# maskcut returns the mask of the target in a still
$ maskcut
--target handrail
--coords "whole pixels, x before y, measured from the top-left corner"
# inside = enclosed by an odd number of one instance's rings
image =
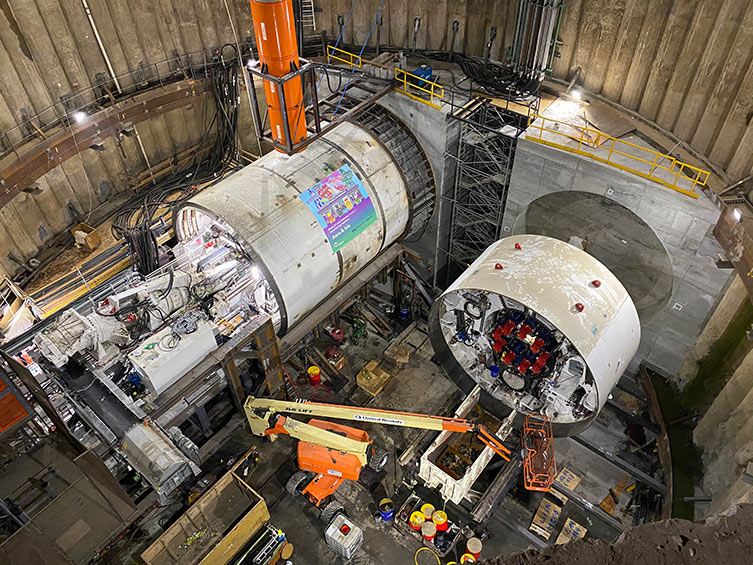
[[[394,68],[394,75],[395,79],[401,86],[394,89],[400,93],[410,97],[437,109],[442,109],[439,105],[434,103],[434,99],[442,100],[444,96],[444,87],[439,84],[398,68]],[[414,90],[418,90],[425,93],[430,97],[428,101],[421,97],[411,93],[409,89]],[[423,86],[428,85],[428,89]]]
[[[695,188],[706,186],[710,172],[681,161],[670,155],[610,136],[596,129],[577,125],[536,114],[529,119],[529,130],[538,130],[538,135],[526,135],[527,140],[551,146],[587,157],[661,184],[671,189],[696,199],[699,195]],[[567,140],[577,142],[577,147],[565,144]],[[616,161],[617,157],[626,158],[628,164]],[[595,153],[599,147],[606,156]],[[658,176],[662,171],[665,176]],[[544,137],[545,132],[550,135]],[[585,148],[595,149],[590,151]]]
[[[435,98],[441,101],[444,97],[444,87],[437,83],[409,72],[402,69],[389,67],[378,63],[373,63],[368,60],[363,60],[361,56],[331,45],[327,45],[327,54],[329,59],[333,59],[349,65],[351,69],[356,68],[361,68],[364,62],[368,64],[387,69],[393,69],[394,73],[394,80],[399,84],[395,87],[395,91],[405,95],[430,106],[436,109],[441,109],[440,105],[435,102]],[[428,95],[429,99],[413,93],[412,91],[419,91]]]
[[[362,68],[362,60],[361,56],[331,45],[327,45],[327,55],[329,59],[333,59],[348,64],[352,68]],[[347,59],[342,57],[347,55]],[[338,56],[338,54],[342,54],[342,56]]]
[[[202,78],[206,76],[208,67],[213,63],[212,58],[207,50],[202,50],[172,57],[116,76],[121,88],[119,92],[112,90],[113,78],[108,75],[99,83],[79,91],[67,98],[57,101],[0,133],[0,159],[13,152],[19,157],[17,150],[32,140],[37,139],[53,128],[60,127],[66,130],[76,123],[76,117],[79,112],[86,112],[95,106],[99,110],[121,100],[124,96],[131,95],[186,78]],[[243,43],[240,48],[245,51],[249,43]]]

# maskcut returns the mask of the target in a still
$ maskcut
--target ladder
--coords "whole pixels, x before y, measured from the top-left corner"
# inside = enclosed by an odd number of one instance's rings
[[[316,30],[315,19],[315,12],[313,0],[301,0],[301,24],[304,29],[309,28],[314,31]]]

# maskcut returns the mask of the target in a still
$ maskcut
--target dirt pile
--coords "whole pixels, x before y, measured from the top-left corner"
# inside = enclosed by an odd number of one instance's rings
[[[543,563],[550,565],[591,564],[608,565],[685,565],[690,564],[707,565],[749,565],[753,554],[753,505],[741,505],[721,515],[709,518],[702,523],[679,519],[672,519],[639,526],[627,531],[613,544],[599,540],[584,539],[571,542],[565,545],[551,546],[541,550],[533,550],[482,562],[491,565],[532,565]]]

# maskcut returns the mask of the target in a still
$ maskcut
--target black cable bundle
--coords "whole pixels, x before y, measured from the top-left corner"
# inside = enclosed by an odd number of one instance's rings
[[[125,238],[128,244],[131,256],[131,261],[134,269],[144,277],[159,268],[159,257],[157,240],[151,229],[150,222],[144,221],[134,227],[128,228],[125,233]]]
[[[521,100],[537,94],[542,83],[534,72],[517,73],[508,65],[500,62],[455,52],[421,49],[410,50],[397,46],[383,45],[382,50],[387,51],[401,51],[410,57],[416,56],[439,61],[456,63],[463,73],[490,95],[513,100]],[[362,46],[353,46],[342,44],[342,49],[358,52]],[[370,47],[365,47],[363,56],[374,55],[375,49]]]
[[[199,186],[219,180],[231,165],[237,154],[237,136],[239,96],[238,59],[235,46],[226,43],[221,49],[222,54],[228,46],[234,51],[230,59],[220,55],[217,61],[206,67],[207,78],[211,80],[215,111],[202,135],[199,148],[188,162],[152,184],[147,186],[121,208],[113,218],[112,231],[116,238],[124,238],[130,228],[146,223],[150,224],[196,193]],[[212,143],[207,156],[199,158],[208,143]]]
[[[537,76],[530,74],[520,74],[515,72],[508,66],[495,61],[486,61],[482,58],[455,53],[452,60],[457,63],[464,74],[480,86],[488,93],[495,96],[511,99],[519,99],[537,94],[541,83]]]

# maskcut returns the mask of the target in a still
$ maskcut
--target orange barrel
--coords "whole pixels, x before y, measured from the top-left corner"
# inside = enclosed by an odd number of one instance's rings
[[[472,563],[477,561],[477,560],[472,554],[468,553],[461,555],[460,564],[467,563]]]
[[[467,540],[466,547],[466,551],[471,554],[472,554],[476,561],[478,560],[482,549],[482,542],[478,538],[472,537]]]
[[[418,511],[414,511],[410,516],[409,523],[413,530],[420,531],[422,526],[425,521],[425,518],[422,512]]]
[[[292,4],[292,0],[251,0],[250,5],[262,72],[277,77],[282,77],[299,68],[298,50]],[[292,140],[291,145],[306,138],[306,124],[303,103],[303,91],[300,76],[287,81],[284,86],[285,109],[281,108],[278,85],[269,81],[264,81],[264,86],[272,135],[274,140],[284,145],[286,141],[282,110],[287,113]]]
[[[436,527],[437,531],[441,532],[448,530],[448,521],[447,514],[443,511],[437,510],[433,513],[432,520]]]
[[[422,535],[426,541],[433,541],[437,531],[435,524],[428,521],[423,523],[421,527],[421,531]]]
[[[422,505],[420,509],[423,514],[425,518],[425,520],[432,520],[433,515],[435,511],[435,510],[434,506],[428,503]]]
[[[320,384],[321,378],[320,368],[316,366],[310,366],[308,369],[308,377],[309,383],[313,386]]]

